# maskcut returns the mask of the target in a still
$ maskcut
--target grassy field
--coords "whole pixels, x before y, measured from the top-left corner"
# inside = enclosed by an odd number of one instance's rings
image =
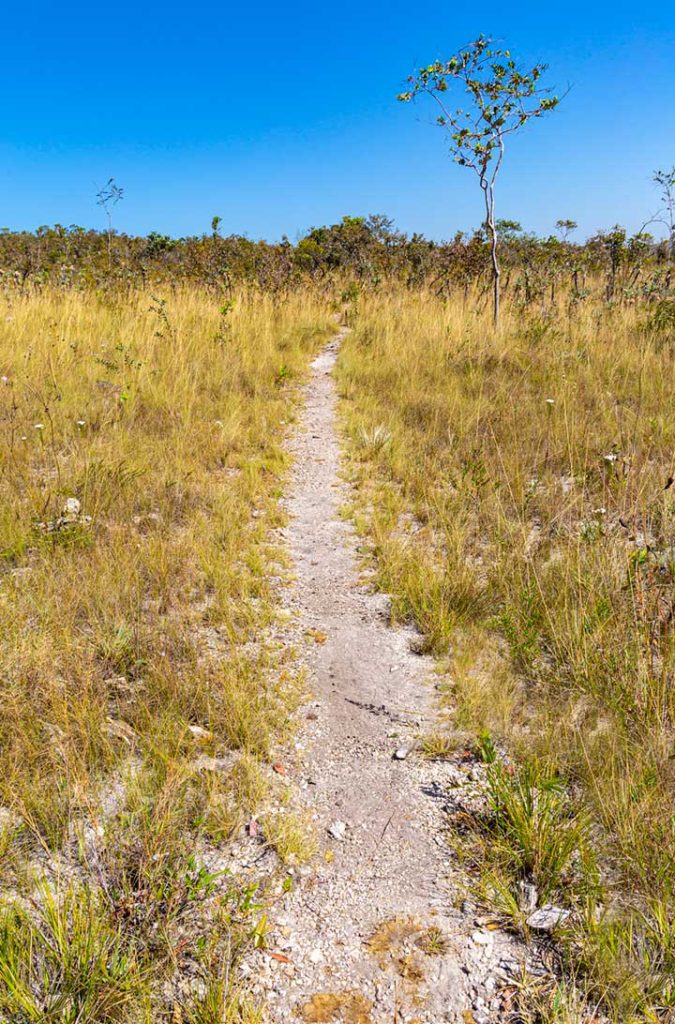
[[[461,849],[480,872],[483,897],[516,929],[527,929],[518,900],[519,882],[534,882],[543,901],[574,911],[563,930],[563,953],[580,986],[621,1023],[669,1019],[675,1008],[675,796],[673,583],[675,571],[675,422],[672,383],[673,337],[651,320],[648,310],[587,299],[528,314],[506,308],[499,332],[460,299],[443,302],[425,291],[364,297],[357,301],[354,329],[343,347],[339,371],[359,527],[370,538],[379,584],[394,596],[394,615],[418,623],[428,647],[447,667],[445,705],[452,710],[452,727],[427,741],[430,756],[473,742],[488,763],[488,812],[473,821]],[[569,1005],[545,1019],[577,1020]]]
[[[288,464],[282,444],[310,358],[335,327],[325,298],[306,290],[277,299],[243,289],[225,306],[205,288],[186,287],[164,292],[6,291],[0,298],[0,877],[0,1022],[254,1024],[260,1015],[235,982],[238,954],[261,935],[255,894],[218,871],[219,857],[270,792],[270,756],[284,736],[300,689],[291,651],[278,651],[266,640],[277,615],[276,579],[286,571],[270,531],[283,520],[278,504]],[[675,422],[671,378],[673,336],[643,308],[588,299],[533,313],[507,307],[498,332],[473,303],[393,288],[360,296],[351,288],[354,328],[343,344],[338,371],[356,518],[381,587],[392,594],[395,618],[415,621],[439,663],[443,708],[439,730],[425,739],[428,756],[448,756],[470,744],[487,764],[486,810],[464,825],[456,847],[474,873],[480,898],[511,927],[527,934],[520,884],[535,884],[540,899],[572,912],[560,932],[559,954],[567,967],[567,993],[530,995],[527,1021],[577,1022],[578,995],[603,1004],[616,1024],[663,1021],[675,1011],[675,756],[674,735]],[[301,854],[306,840],[290,812],[271,820],[266,835],[284,860]]]
[[[231,967],[256,926],[251,895],[208,867],[219,847],[241,828],[265,793],[270,747],[283,733],[297,690],[291,666],[273,658],[264,635],[275,614],[269,577],[279,573],[268,531],[282,519],[277,504],[287,460],[280,446],[310,356],[332,330],[327,309],[304,293],[278,301],[244,292],[225,306],[202,288],[166,293],[7,292],[0,297],[0,666],[0,844],[3,903],[0,921],[0,1020],[15,1022],[171,1021],[210,1024],[258,1020],[233,983]]]

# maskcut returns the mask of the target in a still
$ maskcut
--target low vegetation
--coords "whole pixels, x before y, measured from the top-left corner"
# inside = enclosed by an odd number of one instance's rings
[[[394,617],[417,622],[427,646],[447,667],[446,703],[452,708],[456,742],[466,746],[468,736],[487,765],[486,810],[473,821],[463,849],[482,875],[482,894],[515,928],[528,930],[522,907],[522,884],[535,885],[539,900],[572,912],[559,930],[562,954],[589,1000],[601,1004],[616,1023],[664,1020],[675,1010],[675,817],[674,717],[675,425],[672,391],[673,334],[665,303],[637,302],[628,287],[609,297],[606,280],[589,279],[583,294],[572,288],[542,290],[537,302],[525,302],[523,289],[511,289],[495,332],[480,296],[397,290],[355,297],[352,332],[343,344],[339,372],[359,528],[369,538],[379,586],[392,594]],[[561,993],[540,997],[549,1019],[572,1020],[576,988],[557,1017],[553,1008]],[[427,743],[430,755],[448,754],[452,738],[435,735]]]
[[[0,667],[0,844],[3,897],[0,913],[0,1020],[14,1022],[166,1021],[211,1024],[259,1019],[238,989],[233,970],[239,951],[256,934],[255,894],[234,884],[218,857],[224,843],[241,830],[267,792],[270,748],[284,732],[298,689],[294,668],[264,640],[275,614],[271,577],[281,571],[269,531],[282,520],[277,501],[288,461],[281,444],[309,358],[333,329],[326,305],[301,292],[283,302],[241,290],[227,302],[202,288],[122,292],[8,288],[0,297]],[[279,833],[289,857],[299,839]]]
[[[212,232],[191,238],[133,237],[107,232],[57,226],[32,233],[0,231],[0,770],[0,1020],[7,1022],[253,1024],[260,1016],[238,987],[236,964],[243,948],[264,946],[268,923],[253,887],[228,876],[226,850],[245,829],[290,865],[311,857],[317,845],[310,823],[286,801],[266,802],[274,774],[273,750],[285,736],[300,687],[292,654],[267,642],[278,612],[274,582],[286,569],[271,532],[283,519],[278,503],[288,463],[282,443],[310,357],[334,329],[337,310],[351,323],[338,366],[355,516],[380,586],[392,595],[394,617],[418,624],[425,649],[439,657],[442,699],[454,723],[423,738],[426,757],[453,757],[458,746],[482,761],[482,812],[463,814],[458,850],[475,873],[478,896],[513,929],[529,936],[529,903],[557,906],[561,985],[530,989],[519,1013],[525,1022],[579,1021],[582,1006],[599,1006],[618,1024],[659,1021],[675,1013],[675,794],[673,596],[675,589],[673,346],[673,173],[658,174],[667,239],[613,228],[577,244],[574,221],[560,220],[552,236],[539,239],[506,220],[440,244],[398,232],[385,216],[351,217],[274,245]],[[319,995],[302,1011],[308,1021],[368,1013],[358,992]],[[441,935],[428,937],[427,955],[445,948]],[[495,252],[501,317],[495,327]]]
[[[223,236],[216,217],[213,232],[177,239],[162,235],[137,236],[59,225],[41,227],[34,232],[14,232],[0,228],[0,284],[6,288],[53,285],[59,288],[96,288],[106,292],[190,283],[209,288],[226,303],[242,285],[282,297],[308,284],[329,295],[397,286],[428,289],[441,296],[462,295],[465,302],[484,304],[493,290],[492,244],[485,225],[470,233],[458,232],[444,243],[398,230],[390,218],[376,214],[369,216],[344,216],[339,223],[312,228],[293,245],[287,240],[274,244],[234,235]],[[619,225],[596,233],[584,241],[576,240],[577,224],[568,219],[552,220],[551,233],[540,237],[524,229],[518,221],[498,218],[494,223],[500,271],[500,294],[533,308],[569,289],[576,300],[584,299],[592,281],[608,299],[650,300],[664,322],[673,323],[673,262],[675,258],[675,227],[668,227],[668,238],[660,240],[644,229],[632,235]],[[657,177],[665,213],[675,225],[675,169]],[[664,230],[659,216],[654,229]]]

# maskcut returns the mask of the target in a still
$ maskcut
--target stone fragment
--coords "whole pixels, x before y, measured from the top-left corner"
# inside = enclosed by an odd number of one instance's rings
[[[536,910],[527,919],[527,925],[533,930],[548,933],[552,932],[557,926],[565,922],[570,915],[570,911],[548,904]]]
[[[70,521],[76,520],[80,513],[81,509],[81,503],[76,497],[68,497],[64,503],[62,511],[63,518]]]
[[[328,832],[330,836],[338,841],[343,841],[346,837],[346,830],[347,826],[344,822],[337,820],[332,823],[328,828]]]

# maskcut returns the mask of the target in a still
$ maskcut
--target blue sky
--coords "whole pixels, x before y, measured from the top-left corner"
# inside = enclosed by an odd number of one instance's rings
[[[5,5],[3,58],[0,67],[0,226],[31,229],[46,223],[104,226],[94,195],[111,175],[125,188],[125,198],[114,211],[115,226],[129,232],[202,233],[215,213],[223,217],[223,231],[276,239],[286,232],[292,239],[312,225],[334,222],[344,214],[388,213],[401,228],[439,239],[481,223],[480,194],[471,173],[453,165],[426,109],[397,104],[394,98],[415,66],[448,54],[481,32],[498,37],[525,61],[546,60],[550,84],[572,90],[556,112],[512,141],[500,186],[498,215],[520,220],[525,228],[547,234],[559,217],[578,220],[582,235],[621,222],[634,231],[659,204],[649,178],[653,169],[675,164],[675,19],[667,4],[569,0],[563,5],[344,0],[339,6],[317,2],[231,3],[123,0],[105,7],[75,0],[38,0],[29,5]]]

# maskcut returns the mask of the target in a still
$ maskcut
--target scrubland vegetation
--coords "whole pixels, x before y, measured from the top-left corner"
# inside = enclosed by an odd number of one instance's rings
[[[330,333],[327,308],[305,292],[279,303],[264,295],[239,291],[235,304],[197,287],[121,293],[30,288],[5,291],[0,298],[1,519],[0,638],[0,843],[3,904],[0,922],[0,1020],[11,1022],[189,1021],[195,1024],[258,1020],[232,981],[232,966],[258,923],[253,892],[242,890],[219,868],[218,850],[250,817],[265,791],[270,747],[283,733],[298,687],[292,662],[265,642],[275,612],[269,577],[280,571],[268,531],[281,520],[277,502],[288,459],[280,446],[309,357]]]
[[[35,233],[0,230],[0,280],[5,287],[51,284],[62,287],[113,289],[155,285],[159,282],[174,289],[179,283],[195,283],[231,298],[232,290],[242,285],[280,296],[304,286],[318,287],[328,295],[361,288],[371,290],[399,283],[412,289],[425,285],[440,295],[460,294],[482,305],[492,289],[492,246],[485,228],[469,233],[457,232],[450,241],[438,243],[417,233],[408,236],[383,215],[343,218],[339,223],[312,229],[293,246],[287,239],[275,245],[235,235],[222,236],[216,222],[213,233],[177,239],[155,233],[145,237],[103,233],[74,226],[41,227]],[[561,219],[548,237],[538,237],[513,220],[497,220],[495,226],[498,235],[502,285],[506,295],[513,292],[526,307],[540,301],[544,293],[554,299],[562,285],[570,285],[576,300],[585,297],[588,282],[594,277],[608,300],[616,298],[654,302],[672,299],[674,246],[668,239],[660,241],[644,230],[631,235],[619,224],[582,242],[574,241],[575,222]]]
[[[395,617],[417,622],[431,651],[442,658],[444,703],[453,710],[452,728],[428,739],[430,755],[475,743],[488,765],[489,815],[460,824],[467,833],[459,848],[473,865],[484,900],[517,930],[525,928],[518,883],[534,883],[542,900],[573,911],[562,931],[562,955],[580,986],[618,1022],[668,1020],[675,1009],[675,865],[674,630],[675,522],[672,298],[638,302],[629,288],[618,301],[607,302],[609,278],[590,280],[582,299],[572,287],[554,294],[552,274],[536,303],[525,304],[523,287],[513,288],[496,333],[479,295],[442,297],[428,290],[384,292],[357,300],[352,332],[343,345],[339,374],[351,454],[349,468],[357,488],[355,516],[362,532],[370,538],[380,586],[393,595]]]
[[[221,873],[219,856],[266,797],[270,753],[284,736],[299,689],[292,652],[274,650],[265,637],[278,612],[274,584],[284,558],[271,539],[287,464],[282,443],[310,357],[331,334],[337,309],[352,324],[338,363],[348,471],[355,485],[354,514],[396,618],[414,621],[437,657],[447,719],[425,742],[430,757],[470,745],[488,764],[489,814],[457,823],[458,845],[485,903],[515,930],[527,932],[520,885],[535,884],[539,898],[569,911],[557,946],[570,986],[621,1022],[666,1020],[675,1011],[673,645],[675,415],[672,384],[675,320],[672,243],[616,228],[574,244],[569,221],[544,240],[524,233],[515,222],[497,222],[502,283],[501,320],[492,326],[492,240],[483,229],[443,245],[401,234],[382,216],[315,229],[295,245],[256,243],[218,233],[180,240],[57,228],[0,235],[0,492],[0,844],[3,905],[0,923],[0,1021],[250,1023],[258,1019],[232,972],[242,947],[262,940],[255,894]],[[290,815],[266,835],[282,855],[296,856],[299,838]],[[532,1020],[576,1021],[572,994],[564,1009],[533,1010]]]

